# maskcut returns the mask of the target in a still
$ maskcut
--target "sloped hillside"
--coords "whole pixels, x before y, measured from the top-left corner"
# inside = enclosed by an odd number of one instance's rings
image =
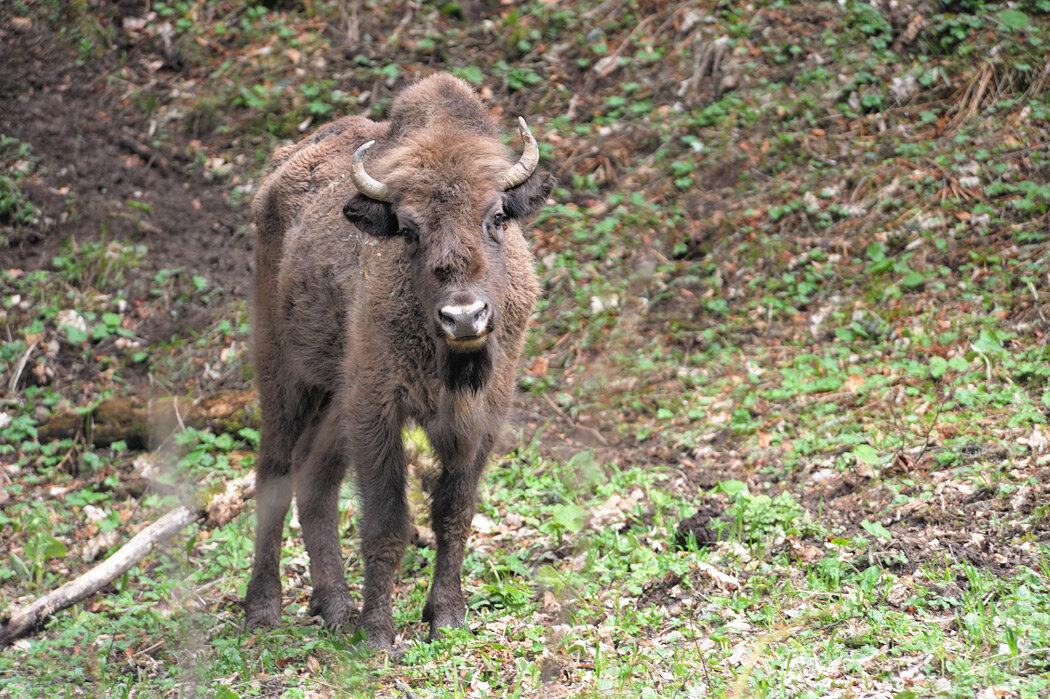
[[[1038,697],[1050,685],[1050,522],[1047,518],[1050,294],[1050,2],[651,2],[643,0],[424,1],[13,1],[0,8],[0,604],[0,619],[87,569],[182,499],[212,493],[251,470],[258,439],[247,344],[254,235],[248,204],[272,150],[347,112],[382,117],[399,88],[441,69],[473,82],[514,143],[515,116],[525,114],[559,183],[532,236],[544,293],[536,313],[512,421],[486,476],[464,572],[469,629],[428,644],[420,615],[434,558],[424,527],[429,450],[413,432],[413,501],[422,536],[403,561],[394,606],[401,645],[394,657],[368,655],[354,632],[328,633],[306,612],[311,583],[296,520],[285,530],[285,628],[245,634],[240,606],[251,563],[251,509],[223,526],[194,525],[100,594],[55,616],[45,629],[0,650],[0,694],[291,696],[927,696]],[[346,485],[341,517],[348,581],[359,596],[362,576],[352,489]]]

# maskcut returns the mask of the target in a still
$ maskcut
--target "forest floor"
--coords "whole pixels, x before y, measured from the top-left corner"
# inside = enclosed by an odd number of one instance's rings
[[[559,183],[531,235],[543,287],[511,422],[486,475],[464,572],[469,627],[429,644],[420,616],[435,555],[425,544],[406,554],[394,598],[401,653],[370,654],[353,631],[329,632],[307,613],[309,567],[293,517],[284,548],[285,627],[271,632],[245,633],[240,605],[252,560],[252,509],[222,526],[195,525],[92,599],[55,615],[45,628],[0,650],[0,695],[429,696],[648,696],[1038,697],[1050,692],[1050,349],[1050,1],[759,3],[531,0],[495,2],[11,1],[0,9],[0,621],[97,562],[172,507],[251,471],[258,439],[247,345],[254,239],[249,202],[271,151],[346,112],[381,117],[400,87],[440,69],[472,81],[514,142],[514,117],[526,116]],[[127,398],[174,398],[250,405],[218,422],[157,409],[145,425],[103,421],[104,408]],[[360,595],[354,494],[347,484],[340,513],[348,580]],[[425,495],[414,481],[411,497],[423,526]],[[412,470],[426,470],[427,445],[418,444]]]

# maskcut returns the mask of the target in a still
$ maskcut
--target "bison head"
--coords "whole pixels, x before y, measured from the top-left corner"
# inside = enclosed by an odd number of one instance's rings
[[[377,170],[383,172],[382,181],[369,175],[364,166],[364,154],[375,142],[364,143],[353,156],[350,176],[359,193],[348,202],[342,212],[357,228],[371,235],[403,238],[403,254],[421,315],[435,343],[438,367],[448,388],[478,390],[487,383],[499,351],[500,324],[511,276],[508,272],[507,244],[521,242],[521,222],[541,208],[554,185],[553,175],[536,169],[539,155],[536,141],[523,119],[518,119],[525,152],[512,166],[500,141],[447,123],[435,123],[403,135],[376,160]]]

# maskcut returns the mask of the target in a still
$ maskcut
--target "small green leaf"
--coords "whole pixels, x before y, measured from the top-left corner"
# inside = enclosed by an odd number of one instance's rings
[[[245,427],[238,431],[238,436],[250,442],[253,446],[257,447],[260,439],[260,433],[257,429],[249,427]],[[427,442],[424,433],[423,437],[424,449],[429,449],[429,442]],[[422,434],[421,429],[420,432]]]
[[[553,522],[564,530],[574,532],[580,531],[583,527],[586,520],[587,513],[585,509],[575,504],[566,504],[555,507],[553,511]]]
[[[997,354],[1003,352],[1003,347],[1000,341],[994,331],[990,332],[982,328],[978,340],[972,344],[973,349],[983,354]]]
[[[88,339],[88,334],[84,331],[72,326],[66,325],[60,325],[61,328],[65,333],[67,340],[71,343],[77,345],[81,344]]]
[[[892,540],[892,534],[879,522],[870,522],[866,520],[861,523],[863,529],[873,536],[879,539]]]
[[[746,483],[738,480],[728,480],[719,482],[715,487],[714,492],[725,493],[732,498],[740,494],[748,494],[748,488]]]
[[[476,66],[469,66],[461,68],[453,68],[452,72],[463,79],[476,84],[481,84],[484,80],[484,75],[480,68]]]
[[[853,451],[854,456],[859,460],[872,465],[879,463],[879,456],[877,451],[872,446],[865,444],[860,444]]]
[[[562,574],[555,568],[549,565],[545,565],[539,567],[536,571],[536,579],[543,584],[558,587],[564,582]]]
[[[947,364],[948,368],[955,372],[963,372],[967,370],[969,364],[965,358],[960,356],[954,356],[948,360]]]
[[[12,569],[20,579],[25,580],[31,579],[32,577],[28,567],[22,559],[18,555],[11,553],[9,557],[10,563]]]
[[[1015,31],[1023,29],[1029,24],[1029,17],[1024,12],[1013,9],[1006,9],[999,12],[999,20],[1008,28]]]
[[[912,271],[902,279],[901,284],[906,288],[913,289],[921,287],[925,282],[925,275],[920,272]]]
[[[133,208],[147,212],[152,212],[152,206],[147,203],[135,200],[129,200],[125,203],[128,207]]]
[[[932,356],[929,365],[930,376],[934,379],[941,379],[945,374],[949,365],[948,361],[941,357],[937,356]]]

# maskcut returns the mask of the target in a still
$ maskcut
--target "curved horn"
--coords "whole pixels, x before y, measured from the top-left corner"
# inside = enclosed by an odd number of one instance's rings
[[[523,117],[518,117],[519,129],[523,144],[523,153],[518,162],[507,171],[504,177],[503,188],[505,190],[518,186],[527,180],[535,170],[539,160],[539,152],[537,143]]]
[[[375,179],[366,172],[363,161],[363,155],[365,151],[375,144],[374,140],[365,143],[357,149],[352,157],[350,169],[351,180],[359,192],[371,198],[388,203],[392,203],[392,197],[389,186]]]

